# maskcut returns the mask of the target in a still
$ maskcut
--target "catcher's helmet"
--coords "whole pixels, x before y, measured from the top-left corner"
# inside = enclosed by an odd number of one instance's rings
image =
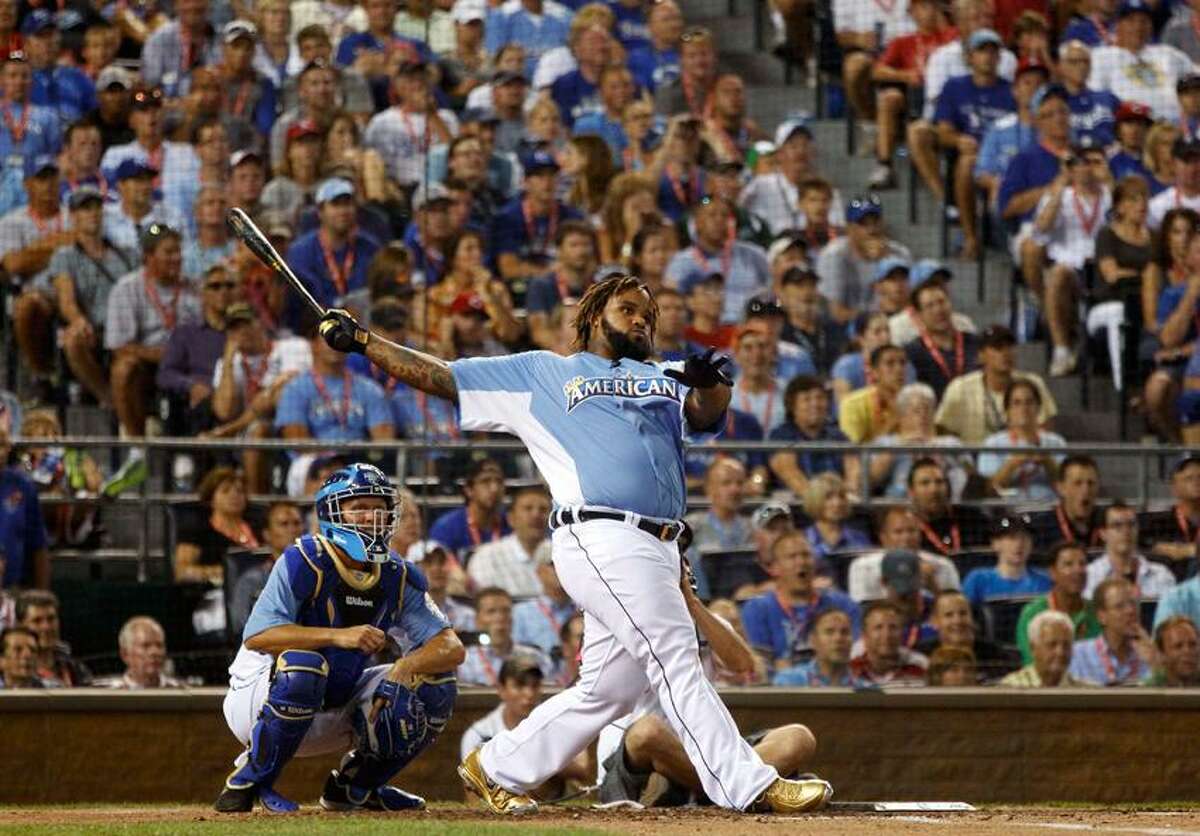
[[[396,489],[386,475],[374,465],[355,463],[337,470],[328,477],[315,496],[315,506],[320,534],[338,546],[357,562],[382,563],[389,559],[388,545],[399,511]],[[386,502],[386,508],[373,511],[369,522],[349,522],[342,505],[346,501],[358,497],[380,497]]]

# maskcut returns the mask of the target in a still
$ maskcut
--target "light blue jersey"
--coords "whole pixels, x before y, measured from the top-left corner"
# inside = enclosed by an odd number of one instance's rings
[[[685,511],[685,491],[682,442],[684,435],[701,440],[687,424],[683,408],[689,388],[663,374],[666,369],[681,369],[682,363],[644,363],[625,358],[616,363],[587,352],[564,357],[540,350],[502,357],[459,360],[449,364],[458,388],[462,429],[513,433],[526,445],[549,487],[556,506],[601,506],[661,519],[679,519]]]

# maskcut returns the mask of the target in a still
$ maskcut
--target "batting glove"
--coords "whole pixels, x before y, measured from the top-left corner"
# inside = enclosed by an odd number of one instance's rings
[[[342,309],[333,309],[328,311],[319,324],[319,333],[329,346],[335,350],[345,353],[365,353],[369,335],[349,313]]]
[[[729,361],[727,356],[714,357],[716,349],[710,348],[702,355],[692,354],[686,358],[682,372],[670,368],[664,372],[666,376],[676,380],[691,388],[706,389],[719,385],[732,386],[733,380],[724,368]]]

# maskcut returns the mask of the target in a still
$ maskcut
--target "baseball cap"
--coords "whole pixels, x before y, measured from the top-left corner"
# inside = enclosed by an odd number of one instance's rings
[[[788,506],[780,503],[767,503],[757,508],[751,516],[751,525],[754,530],[764,530],[770,527],[774,522],[785,519],[791,522],[792,518],[791,511]]]
[[[143,88],[135,91],[133,96],[131,105],[133,109],[138,110],[161,108],[163,104],[163,91],[159,88],[151,88],[147,89]]]
[[[451,19],[456,23],[464,24],[476,21],[484,21],[486,17],[486,7],[484,3],[477,0],[459,0],[454,4],[451,14]]]
[[[493,124],[498,123],[500,119],[496,112],[490,108],[486,107],[477,107],[464,110],[460,118],[460,124]]]
[[[812,133],[809,127],[807,119],[798,116],[786,119],[777,127],[774,137],[774,144],[777,149],[784,144],[796,133],[801,133],[811,139]]]
[[[1200,73],[1189,73],[1180,77],[1176,84],[1177,93],[1193,90],[1200,89]]]
[[[1194,136],[1185,134],[1177,138],[1172,145],[1172,153],[1173,157],[1180,159],[1194,158],[1200,155],[1200,139]]]
[[[769,264],[774,262],[777,258],[792,248],[799,247],[803,250],[803,240],[796,236],[784,234],[771,243],[767,250],[767,259]]]
[[[236,168],[243,163],[249,161],[255,161],[261,164],[265,161],[262,154],[252,149],[239,149],[231,154],[229,162],[230,169]]]
[[[998,538],[1013,535],[1033,536],[1026,516],[1017,514],[1001,517],[993,522],[990,534],[991,538]]]
[[[248,38],[256,41],[258,36],[258,31],[257,27],[253,22],[243,19],[237,19],[226,24],[223,30],[223,41],[226,45],[232,43],[239,38]]]
[[[462,315],[476,315],[484,318],[488,318],[484,302],[481,296],[473,291],[465,291],[456,296],[450,307],[451,314]]]
[[[769,297],[763,298],[756,297],[749,300],[746,305],[745,312],[745,319],[771,316],[782,317],[786,316],[785,311],[774,298]]]
[[[911,274],[911,267],[907,260],[894,256],[890,256],[882,259],[877,264],[872,283],[876,283],[884,280],[888,278],[894,273],[898,271],[903,271],[907,275]]]
[[[1150,107],[1139,102],[1131,101],[1124,101],[1118,107],[1115,113],[1115,118],[1117,122],[1129,120],[1141,120],[1149,123],[1153,123],[1153,116]]]
[[[999,34],[995,30],[988,28],[983,28],[975,31],[970,35],[967,42],[968,50],[972,51],[985,46],[994,46],[998,48],[1002,47],[1003,41]]]
[[[92,203],[102,203],[104,199],[102,192],[97,188],[90,184],[84,184],[72,191],[68,199],[68,209],[75,210]]]
[[[501,682],[518,681],[531,677],[541,680],[544,675],[535,658],[525,653],[515,653],[503,662],[499,671],[497,681]]]
[[[447,203],[452,202],[452,198],[449,192],[443,184],[439,183],[435,183],[424,187],[419,187],[414,194],[413,202],[415,210],[420,210],[432,203],[438,203],[443,202]]]
[[[157,222],[155,222],[140,233],[140,241],[143,251],[148,251],[154,248],[155,243],[164,238],[168,237],[181,238],[179,231],[169,225]]]
[[[980,345],[983,347],[994,347],[1011,346],[1016,344],[1016,340],[1015,336],[1010,328],[1001,324],[995,324],[987,327],[980,335]]]
[[[499,70],[493,74],[492,81],[493,85],[502,85],[514,82],[519,82],[524,84],[528,84],[528,79],[525,74],[519,71],[509,70]]]
[[[142,177],[154,177],[158,175],[159,170],[146,161],[136,158],[128,158],[120,163],[117,167],[115,174],[116,180],[119,182],[126,179]]]
[[[522,161],[523,169],[526,176],[538,172],[549,170],[558,171],[560,167],[556,159],[549,153],[539,150],[535,150],[528,154]]]
[[[133,90],[134,85],[134,76],[121,66],[109,65],[98,74],[95,87],[99,91],[105,91],[111,89],[114,85],[125,91]]]
[[[1030,71],[1039,71],[1045,73],[1048,78],[1051,74],[1050,68],[1040,56],[1034,55],[1026,55],[1019,59],[1015,75],[1019,76],[1024,73]]]
[[[860,223],[869,217],[882,217],[882,206],[878,197],[872,194],[853,198],[846,210],[846,220],[851,223]]]
[[[48,154],[40,154],[31,158],[27,158],[25,168],[25,177],[36,177],[48,171],[52,171],[57,173],[59,169],[56,156]]]
[[[678,283],[680,292],[687,296],[700,286],[715,283],[724,286],[724,276],[718,272],[711,272],[706,274],[702,273],[694,273],[686,277]]]
[[[38,8],[34,10],[27,15],[20,28],[21,34],[26,35],[38,34],[49,29],[57,29],[56,19],[48,10]]]
[[[336,177],[327,179],[319,186],[314,200],[318,206],[343,197],[354,197],[354,187],[348,180]]]
[[[286,132],[286,141],[289,143],[301,138],[312,137],[320,137],[321,131],[316,122],[310,119],[301,119],[289,126]]]
[[[884,554],[881,566],[881,579],[900,596],[905,597],[915,592],[920,587],[920,559],[916,553],[908,550],[890,550]]]
[[[223,314],[224,323],[227,328],[238,324],[255,322],[257,318],[253,308],[248,304],[244,302],[235,302],[226,307]]]
[[[1065,102],[1069,102],[1069,93],[1063,85],[1056,83],[1049,83],[1041,86],[1034,94],[1031,100],[1030,108],[1033,113],[1036,113],[1044,103],[1052,98],[1058,98]]]
[[[910,287],[914,287],[934,277],[940,277],[947,281],[951,280],[955,277],[949,267],[934,259],[921,259],[912,266],[909,276]]]
[[[411,545],[408,549],[405,555],[405,559],[413,563],[419,563],[434,555],[439,555],[444,558],[449,556],[448,549],[441,543],[435,540],[425,539],[427,540],[419,540]]]
[[[1140,13],[1152,16],[1152,11],[1149,5],[1143,0],[1125,0],[1119,6],[1117,10],[1117,18],[1119,19],[1132,14]]]

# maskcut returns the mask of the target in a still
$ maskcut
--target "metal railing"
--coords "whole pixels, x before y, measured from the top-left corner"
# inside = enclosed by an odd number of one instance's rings
[[[876,508],[897,503],[896,498],[871,496],[869,458],[879,454],[945,457],[973,457],[981,452],[1017,454],[1089,455],[1100,461],[1103,486],[1103,459],[1136,459],[1137,473],[1133,484],[1124,483],[1118,493],[1125,502],[1144,508],[1151,498],[1151,483],[1172,459],[1194,450],[1180,446],[1097,443],[1070,444],[1061,448],[1018,446],[997,449],[976,444],[951,447],[932,445],[867,445],[827,442],[724,441],[685,445],[689,453],[772,453],[780,451],[838,453],[862,457],[862,482],[857,487],[861,507]],[[409,456],[458,452],[491,452],[526,453],[526,447],[518,441],[499,438],[429,442],[412,440],[336,442],[315,440],[253,439],[205,439],[170,437],[120,438],[85,436],[68,436],[55,439],[13,439],[13,448],[49,446],[80,449],[139,450],[149,463],[153,453],[168,455],[256,450],[296,453],[323,453],[351,450],[357,453],[380,453],[394,455],[394,473],[405,473]],[[151,554],[161,552],[161,545],[155,549],[151,543],[151,510],[196,500],[195,493],[159,492],[146,480],[135,495],[125,495],[112,499],[60,497],[42,497],[43,505],[90,503],[138,507],[139,513],[138,579],[145,580]],[[457,496],[420,497],[422,507],[455,507],[462,502]],[[1029,507],[1039,504],[1002,498],[974,501],[978,506]],[[780,492],[747,500],[747,506],[781,499]],[[706,498],[689,496],[688,505],[691,510],[708,507]],[[294,497],[253,494],[250,501],[259,503]],[[792,504],[799,500],[787,491]]]

